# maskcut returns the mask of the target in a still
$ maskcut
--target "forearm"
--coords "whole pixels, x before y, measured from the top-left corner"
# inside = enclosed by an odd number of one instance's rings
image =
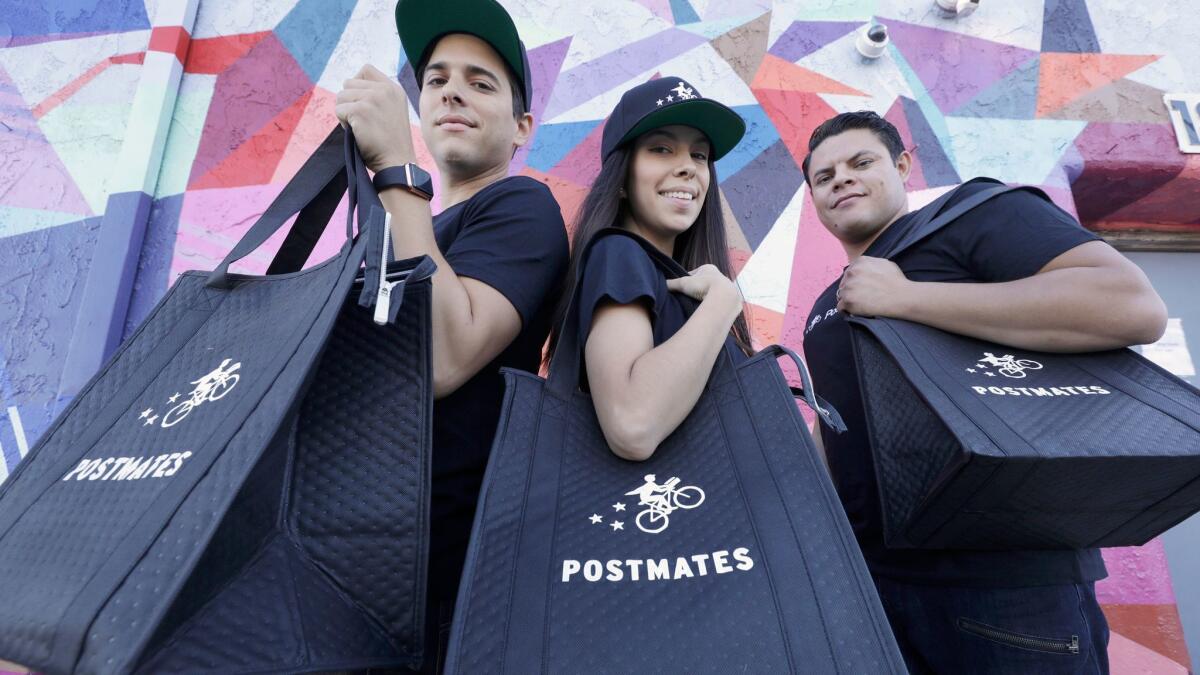
[[[910,282],[897,306],[894,316],[952,332],[1015,347],[1052,352],[1072,352],[1108,349],[1154,341],[1166,311],[1156,294],[1126,277],[1101,268],[1078,267],[1052,270],[1019,280],[999,283],[960,283]]]
[[[734,297],[728,297],[723,293],[713,293],[706,297],[685,324],[670,338],[638,358],[633,364],[622,397],[622,423],[633,427],[625,430],[627,438],[636,439],[630,451],[631,459],[645,459],[689,414],[701,396],[714,364],[723,348],[733,322],[741,310],[741,298],[733,292]]]
[[[393,253],[399,260],[428,255],[438,267],[432,280],[431,331],[435,397],[439,398],[453,391],[466,379],[461,372],[464,337],[471,336],[473,332],[471,299],[464,285],[439,250],[433,230],[431,209],[427,201],[400,188],[390,188],[380,193],[380,198],[391,217],[391,233]]]

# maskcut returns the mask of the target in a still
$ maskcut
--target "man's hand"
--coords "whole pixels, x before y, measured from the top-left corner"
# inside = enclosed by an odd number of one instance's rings
[[[880,316],[900,318],[914,283],[906,278],[898,265],[887,259],[861,256],[846,268],[837,293],[837,306],[840,311],[861,316]]]
[[[353,130],[356,142],[367,166],[373,173],[385,168],[415,161],[406,94],[399,84],[368,63],[354,77],[345,81],[343,90],[337,94],[335,112],[341,123]]]

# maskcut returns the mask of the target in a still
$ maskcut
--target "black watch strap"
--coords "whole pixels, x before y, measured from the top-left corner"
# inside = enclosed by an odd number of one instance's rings
[[[373,182],[377,192],[381,192],[385,189],[392,187],[400,187],[427,200],[432,200],[433,190],[432,176],[419,166],[413,163],[402,165],[388,167],[381,170],[374,175]]]

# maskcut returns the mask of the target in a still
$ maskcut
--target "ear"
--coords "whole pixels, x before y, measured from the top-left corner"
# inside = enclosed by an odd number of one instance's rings
[[[896,167],[900,175],[902,182],[906,182],[912,170],[913,156],[909,151],[905,150],[901,154],[896,160]]]
[[[514,137],[514,150],[527,144],[532,136],[534,128],[534,121],[533,116],[527,112],[516,120],[516,133]]]

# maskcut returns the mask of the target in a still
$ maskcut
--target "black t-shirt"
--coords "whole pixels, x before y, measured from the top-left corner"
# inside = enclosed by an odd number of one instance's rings
[[[467,200],[446,209],[432,220],[439,249],[457,276],[476,279],[499,291],[519,313],[523,325],[517,337],[500,355],[450,395],[436,401],[433,410],[430,576],[430,597],[452,598],[457,588],[481,483],[502,404],[504,382],[498,370],[506,366],[537,373],[555,301],[568,260],[567,236],[557,202],[544,184],[527,177],[508,177],[486,187]]]
[[[839,435],[822,426],[821,433],[833,478],[872,574],[910,583],[986,587],[1034,586],[1097,580],[1107,575],[1099,550],[987,552],[977,551],[886,549],[883,544],[880,501],[850,336],[850,327],[836,307],[839,278],[819,296],[806,322],[804,348],[816,390],[840,412],[849,430]],[[1081,244],[1098,239],[1058,207],[1026,191],[1016,191],[993,198],[894,258],[909,280],[939,282],[1004,282],[1032,276],[1057,256]],[[916,216],[915,211],[895,221],[864,253],[869,256],[885,251],[911,227]],[[996,182],[978,179],[965,185],[946,207]]]
[[[580,348],[584,346],[590,331],[595,310],[602,301],[611,301],[617,304],[642,304],[650,311],[654,346],[658,346],[673,336],[685,323],[696,303],[683,295],[670,292],[667,288],[666,277],[638,242],[622,235],[609,235],[596,242],[589,252],[580,285],[578,309],[579,314]],[[737,346],[732,334],[726,338],[726,350],[737,364],[747,358]],[[581,380],[586,389],[586,369],[581,369]]]

